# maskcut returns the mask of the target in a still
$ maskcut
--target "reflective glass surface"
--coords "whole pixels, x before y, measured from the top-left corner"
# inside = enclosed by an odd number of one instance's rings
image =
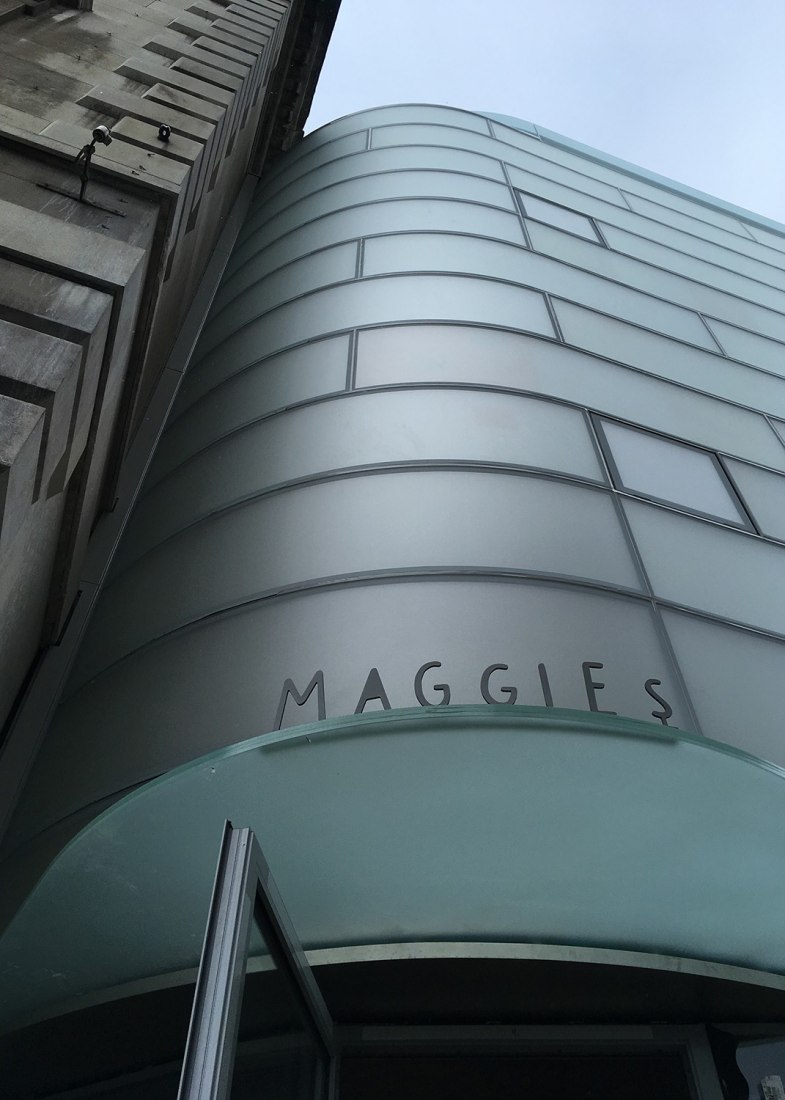
[[[329,125],[329,134],[371,125],[375,128],[408,122],[416,124],[435,124],[441,126],[458,127],[464,130],[485,134],[489,133],[489,126],[485,118],[473,112],[442,106],[415,103],[378,108],[349,115]]]
[[[445,199],[392,199],[388,202],[362,205],[326,215],[314,224],[282,226],[277,218],[272,227],[266,226],[236,248],[226,270],[225,282],[247,262],[265,249],[265,262],[272,268],[291,261],[300,255],[341,241],[374,234],[419,231],[468,232],[523,244],[524,240],[520,218],[515,214],[491,207]]]
[[[199,452],[165,450],[150,479],[160,478],[168,468],[173,473],[154,484],[140,501],[116,559],[116,569],[193,521],[272,486],[326,472],[382,463],[446,461],[498,462],[568,473],[600,481],[604,477],[581,412],[511,395],[435,389],[358,395],[296,409],[218,439],[215,445]],[[190,433],[176,441],[186,448]],[[176,468],[168,464],[179,458],[183,464]],[[205,436],[210,430],[209,416],[204,424]]]
[[[507,166],[511,183],[521,190],[534,195],[546,192],[568,207],[581,209],[580,203],[590,196],[626,209],[626,205],[618,189],[595,179],[581,171],[577,162],[573,168],[567,168],[541,156],[520,152],[515,156],[516,163]]]
[[[439,707],[396,715],[368,715],[337,725],[311,725],[298,740],[258,739],[169,775],[120,802],[58,856],[0,942],[5,993],[0,1006],[5,1027],[85,993],[161,974],[198,957],[215,869],[216,841],[227,815],[242,818],[261,836],[297,933],[306,947],[441,939],[538,942],[547,930],[552,940],[578,945],[634,944],[635,949],[733,962],[781,972],[785,964],[780,917],[785,901],[781,864],[783,817],[782,774],[708,743],[609,717],[481,706],[462,713]],[[493,882],[494,906],[488,906],[488,883]]]
[[[259,596],[325,578],[432,569],[514,571],[579,577],[637,590],[641,585],[609,494],[545,479],[485,472],[433,470],[347,478],[311,486],[251,502],[199,524],[145,556],[107,588],[82,649],[71,686],[75,686],[145,642],[212,613]],[[139,591],[145,591],[145,601],[134,598]],[[580,528],[580,541],[571,537]]]
[[[367,141],[367,131],[361,130],[327,142],[317,143],[313,138],[307,143],[301,143],[288,150],[286,158],[280,158],[274,166],[270,166],[265,173],[264,182],[259,184],[259,190],[264,189],[265,194],[271,194],[284,187],[291,181],[321,166],[344,156],[365,150]]]
[[[422,197],[452,198],[485,203],[511,210],[515,208],[508,186],[474,176],[466,176],[452,172],[437,172],[422,170],[388,172],[351,179],[331,185],[299,200],[271,219],[271,231],[278,235],[288,227],[293,227],[315,218],[342,208],[381,200]],[[263,203],[259,213],[266,215]]]
[[[621,487],[739,524],[746,524],[746,520],[715,460],[711,455],[646,432],[642,432],[611,421],[602,420],[602,429],[618,472]]]
[[[662,681],[657,690],[674,711],[669,724],[688,730],[692,725],[667,653],[662,647],[651,608],[644,601],[572,583],[449,575],[445,576],[363,578],[357,583],[292,592],[278,599],[257,601],[231,613],[206,618],[191,628],[172,633],[104,671],[64,700],[30,781],[26,813],[15,823],[16,836],[54,821],[109,792],[123,789],[214,748],[275,727],[285,681],[290,677],[302,692],[318,668],[324,672],[326,714],[354,714],[371,668],[377,668],[392,708],[417,706],[414,678],[421,665],[439,659],[443,667],[431,672],[426,684],[445,682],[452,685],[451,703],[482,702],[481,671],[497,661],[510,667],[491,676],[491,693],[503,702],[502,686],[516,687],[517,702],[543,706],[546,700],[538,665],[545,665],[554,706],[590,710],[583,661],[602,664],[588,675],[606,686],[595,691],[597,707],[651,722],[660,707],[644,686],[648,678]],[[286,726],[317,719],[316,691],[299,707],[288,696],[281,721]],[[112,738],[107,738],[106,713],[112,707]],[[378,698],[367,703],[366,711],[383,707]],[[428,687],[428,698],[441,698]]]
[[[574,304],[554,299],[553,304],[563,335],[568,342],[592,352],[614,358],[638,368],[702,390],[728,401],[737,401],[774,412],[785,413],[785,387],[781,381],[760,372],[753,372],[716,354],[710,355],[700,349],[676,344],[659,335],[597,312],[585,310]]]
[[[442,170],[479,176],[505,184],[505,176],[499,160],[459,149],[414,147],[407,148],[363,150],[361,156],[343,156],[321,167],[321,171],[308,173],[288,184],[284,190],[278,190],[276,177],[274,194],[266,200],[256,216],[259,222],[314,191],[344,180],[359,178],[384,171],[419,170]]]
[[[762,415],[681,386],[676,391],[670,383],[614,364],[551,341],[544,341],[520,334],[454,325],[399,326],[377,328],[358,334],[357,386],[369,386],[396,383],[458,382],[502,386],[552,396],[639,423],[654,430],[678,436],[711,449],[720,449],[785,471],[785,448]],[[558,312],[565,304],[552,300]],[[785,421],[781,428],[785,439]]]
[[[756,225],[752,225],[748,227],[754,238],[760,241],[767,246],[780,252],[785,252],[785,236],[781,233],[775,233],[761,226]]]
[[[401,271],[434,271],[474,273],[524,283],[531,282],[531,255],[525,248],[499,241],[485,239],[481,236],[438,233],[408,233],[370,238],[364,243],[363,274],[370,275]]]
[[[277,407],[279,398],[282,405],[344,388],[348,363],[349,341],[348,333],[310,341],[306,345],[267,356],[252,364],[243,366],[228,360],[219,363],[210,371],[201,371],[196,363],[189,371],[176,399],[171,420],[165,430],[170,431],[179,416],[208,394],[213,399],[220,393],[221,387],[232,379],[236,379],[238,384],[241,377],[258,377],[260,390],[255,401],[245,401],[248,395],[244,394],[241,402],[231,402],[236,409],[239,403],[251,417],[258,409],[263,413]]]
[[[303,1019],[289,982],[271,954],[261,926],[261,914],[257,914],[253,922],[247,959],[230,1096],[230,1100],[257,1100],[261,1097],[277,1100],[319,1100],[323,1094],[317,1087],[320,1071],[316,1044]]]
[[[767,338],[712,318],[707,318],[707,322],[727,354],[731,357],[773,372],[785,377],[785,344]]]
[[[782,685],[785,680],[785,642],[733,628],[697,617],[665,609],[661,612],[702,728],[713,738],[742,744],[746,750],[763,759],[785,767],[785,738],[782,720]],[[707,563],[706,568],[712,568],[714,563]]]
[[[610,249],[599,251],[590,243],[541,223],[528,222],[528,231],[534,248],[553,257],[624,284],[663,300],[652,303],[649,320],[643,315],[636,317],[628,316],[611,304],[613,298],[609,295],[605,304],[598,304],[597,308],[689,341],[716,351],[718,346],[705,326],[695,316],[691,330],[665,327],[661,318],[675,318],[676,304],[683,306],[681,313],[701,311],[711,316],[721,316],[730,323],[755,330],[774,339],[785,340],[785,317],[779,313],[733,294],[692,280],[684,276]],[[553,292],[592,305],[590,301],[558,289]]]
[[[681,211],[663,201],[658,201],[625,190],[624,195],[631,209],[660,224],[664,224],[702,238],[764,260],[768,255],[742,227],[740,223],[728,221],[720,227],[701,217],[702,209],[694,205],[690,213]]]
[[[689,289],[680,278],[644,265],[633,259],[622,257],[608,249],[599,249],[592,243],[539,222],[528,222],[527,226],[532,245],[536,251],[564,262],[553,268],[546,286],[554,294],[710,350],[718,350],[715,342],[694,310],[671,303],[691,301]],[[532,285],[544,285],[535,279]],[[671,285],[675,278],[678,286]]]
[[[744,501],[763,533],[785,541],[785,477],[766,470],[730,459],[726,459],[727,464],[732,477]]]
[[[498,158],[500,153],[499,143],[488,135],[458,130],[453,126],[422,124],[405,125],[395,124],[373,129],[371,137],[372,148],[388,147],[402,145],[422,145],[445,146],[483,153]]]
[[[696,608],[729,619],[781,633],[785,622],[785,555],[781,547],[735,531],[634,501],[624,500],[624,507],[655,594],[683,606]]]
[[[768,286],[761,282],[751,280],[733,271],[665,246],[609,226],[606,235],[609,247],[703,283],[756,302],[778,311],[785,309],[785,292]]]
[[[521,194],[524,211],[527,216],[591,240],[599,240],[598,236],[590,219],[582,214],[528,194]]]
[[[208,369],[229,359],[239,369],[288,346],[344,329],[400,320],[453,320],[513,328],[555,336],[543,294],[524,287],[461,276],[421,275],[383,277],[329,287],[292,302],[286,303],[226,334],[221,344],[198,357],[199,369]]]
[[[271,268],[266,255],[262,253],[258,260],[252,260],[241,269],[232,280],[218,290],[200,341],[200,347],[207,348],[216,342],[220,335],[284,301],[298,296],[324,285],[354,278],[356,268],[358,247],[356,241],[324,249],[275,269]]]

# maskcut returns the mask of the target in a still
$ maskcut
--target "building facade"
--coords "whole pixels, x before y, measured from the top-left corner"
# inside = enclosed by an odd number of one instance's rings
[[[190,985],[198,958],[221,821],[253,827],[336,1019],[344,1023],[526,1024],[529,1055],[544,1042],[537,1026],[559,1024],[562,1044],[591,1042],[566,1024],[610,1028],[596,1042],[633,1044],[641,1057],[676,1049],[685,1078],[667,1085],[642,1063],[634,1070],[672,1095],[745,1096],[735,1044],[761,1042],[749,1081],[785,1071],[775,1039],[785,1020],[781,839],[785,753],[779,705],[785,658],[785,229],[521,121],[439,107],[399,106],[349,116],[309,136],[268,169],[257,189],[85,637],[6,838],[7,887],[18,908],[0,945],[12,990],[6,1022],[18,1036],[70,1036],[68,1020]]]

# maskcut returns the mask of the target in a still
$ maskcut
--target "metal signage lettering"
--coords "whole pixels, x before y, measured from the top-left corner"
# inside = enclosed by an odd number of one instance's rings
[[[318,669],[301,693],[291,677],[284,681],[272,729],[279,730],[282,725],[287,701],[291,697],[297,706],[303,706],[315,691],[318,719],[326,718],[325,678],[323,670]],[[519,697],[516,685],[504,685],[499,674],[509,671],[509,665],[500,662],[490,664],[482,670],[479,680],[480,693],[485,703],[514,705]],[[450,705],[451,689],[449,683],[435,683],[428,688],[431,698],[426,693],[424,679],[426,672],[443,667],[439,660],[424,662],[416,671],[413,682],[414,694],[421,707]],[[598,694],[606,689],[604,681],[598,678],[599,672],[605,667],[603,662],[586,660],[580,664],[589,710],[597,713],[614,714],[618,712],[599,706]],[[361,714],[370,701],[379,701],[382,709],[391,710],[392,705],[377,667],[371,667],[360,690],[354,713]],[[659,707],[651,710],[651,715],[666,727],[674,711],[667,700],[656,690],[663,682],[657,678],[647,678],[643,684],[643,690]],[[539,663],[537,668],[545,708],[555,706],[546,665]]]

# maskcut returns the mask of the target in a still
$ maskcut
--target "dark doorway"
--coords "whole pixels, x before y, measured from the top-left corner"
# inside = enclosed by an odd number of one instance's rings
[[[683,1058],[677,1052],[555,1054],[387,1057],[349,1057],[342,1060],[340,1100],[461,1100],[514,1100],[565,1100],[631,1100],[694,1100]]]

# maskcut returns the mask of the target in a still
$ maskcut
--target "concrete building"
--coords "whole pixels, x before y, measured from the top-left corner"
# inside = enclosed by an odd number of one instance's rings
[[[35,1095],[170,1095],[179,1069],[223,820],[254,829],[321,989],[343,1056],[339,1096],[521,1094],[737,1097],[784,1073],[785,984],[781,687],[785,665],[785,228],[519,121],[439,107],[401,106],[352,115],[314,133],[274,163],[256,190],[127,529],[112,559],[98,603],[6,834],[4,869],[10,921],[0,948],[9,994],[7,1048],[29,1075],[41,1046],[55,1052],[53,1073],[40,1073]],[[282,1021],[264,948],[252,941],[249,990],[268,1005],[240,1027],[239,1096],[259,1072],[283,1073]],[[281,1095],[307,1095],[311,1077],[275,1077]]]

